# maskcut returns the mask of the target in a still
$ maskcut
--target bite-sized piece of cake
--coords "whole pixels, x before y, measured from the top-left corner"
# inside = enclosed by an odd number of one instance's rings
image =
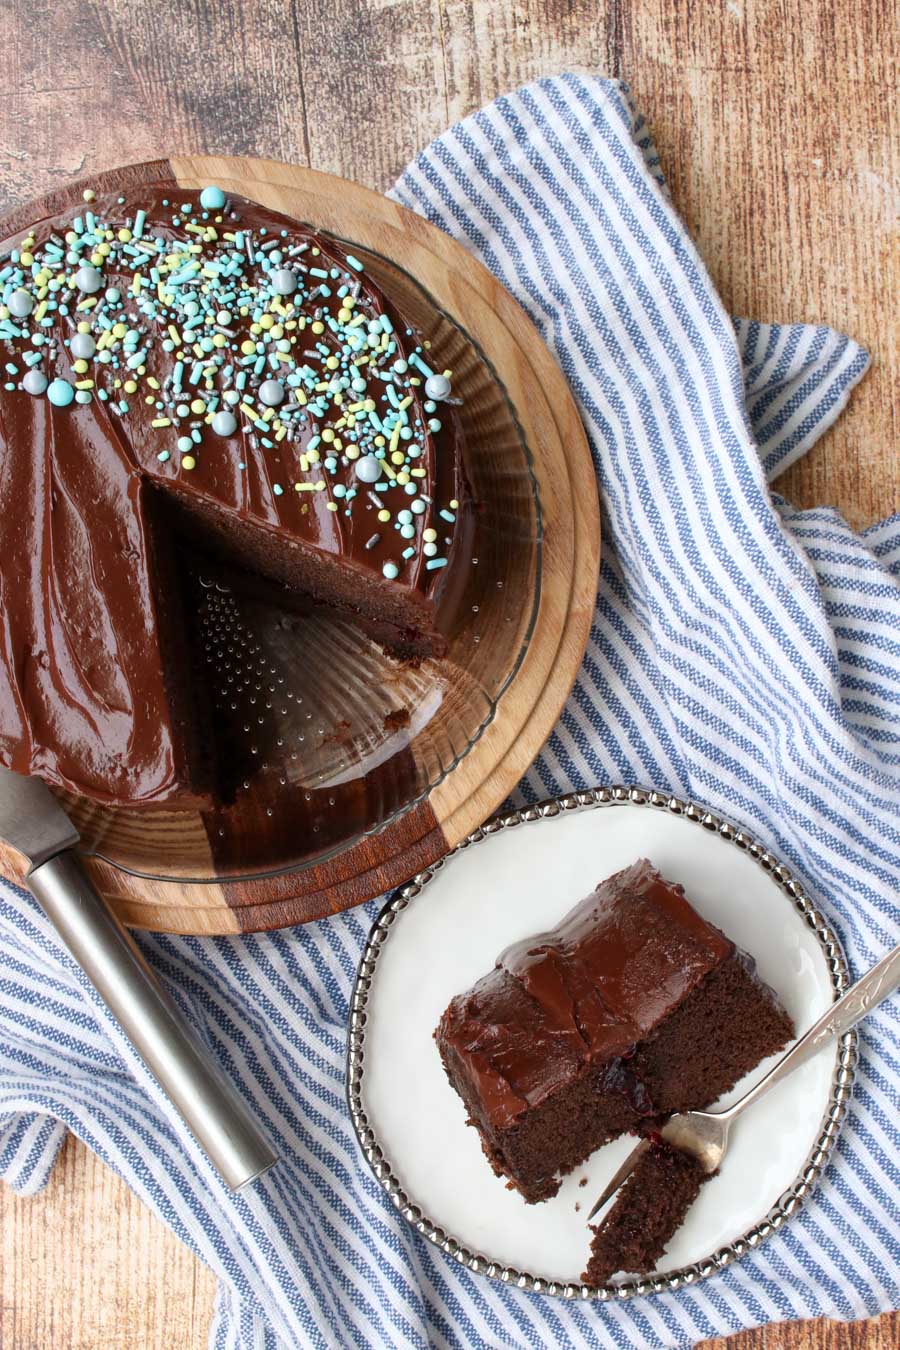
[[[596,1287],[604,1285],[618,1272],[635,1275],[647,1274],[654,1268],[697,1197],[702,1186],[713,1174],[707,1173],[692,1155],[675,1148],[660,1137],[654,1136],[633,1171],[620,1190],[604,1218],[594,1227],[589,1263],[581,1279]]]
[[[352,250],[276,212],[213,187],[200,191],[179,186],[160,164],[159,180],[148,170],[105,175],[83,200],[80,188],[57,194],[50,214],[0,243],[0,350],[6,373],[0,405],[0,764],[101,801],[122,805],[196,801],[209,791],[202,710],[207,701],[189,661],[191,611],[173,557],[176,539],[277,586],[357,615],[364,630],[403,659],[443,655],[460,575],[470,559],[471,514],[450,378]]]
[[[646,1129],[660,1116],[710,1105],[759,1062],[782,1047],[794,1035],[791,1020],[772,990],[757,978],[752,960],[692,909],[681,887],[665,881],[648,861],[642,859],[603,882],[552,930],[512,946],[498,958],[494,969],[448,1005],[435,1034],[449,1080],[462,1099],[491,1165],[532,1203],[555,1195],[562,1177],[604,1143],[625,1132]]]

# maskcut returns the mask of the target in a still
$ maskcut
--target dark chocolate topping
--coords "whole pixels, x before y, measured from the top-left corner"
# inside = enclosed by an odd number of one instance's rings
[[[317,344],[339,351],[346,371],[348,322],[340,289],[351,295],[362,334],[382,318],[394,362],[428,353],[354,257],[334,243],[254,203],[234,199],[223,211],[199,212],[198,195],[162,181],[130,189],[124,200],[113,194],[35,224],[22,260],[22,234],[6,242],[0,263],[4,308],[0,332],[8,383],[0,396],[0,763],[101,800],[125,803],[163,802],[185,789],[178,735],[171,724],[166,663],[159,628],[166,620],[166,596],[158,594],[155,535],[168,504],[180,503],[179,521],[206,514],[257,531],[265,549],[285,552],[298,546],[338,559],[365,582],[401,593],[419,605],[423,629],[440,628],[441,601],[465,534],[466,495],[452,407],[425,408],[424,379],[411,364],[394,384],[360,368],[360,390],[345,390],[345,410],[376,396],[373,410],[362,405],[337,432],[344,450],[330,454],[332,425],[343,413],[309,382],[292,387],[284,376],[285,402],[271,411],[260,397],[260,383],[284,377],[269,329],[259,332],[257,309],[188,332],[183,290],[177,304],[167,304],[164,257],[202,242],[200,272],[184,284],[223,289],[222,310],[238,284],[216,280],[216,267],[229,265],[225,231],[256,252],[240,276],[264,285],[271,269],[263,250],[277,243],[302,284],[273,317],[288,327],[289,361],[334,379]],[[96,294],[67,283],[82,265],[90,270],[90,247],[76,257],[66,236],[76,215],[134,231],[140,213],[143,240],[163,240],[157,254],[125,265],[118,243],[95,263],[103,284]],[[381,491],[361,481],[356,467],[373,449],[374,421],[409,399],[403,412],[410,439],[383,437]],[[110,360],[91,359],[78,371],[70,342],[85,322],[99,349],[114,322],[130,335],[109,345]],[[67,385],[89,400],[56,407],[46,393],[27,393],[31,370]],[[37,318],[47,287],[35,274],[48,246],[61,257],[49,301],[66,301]],[[392,469],[391,444],[414,447],[417,456]],[[12,296],[25,287],[33,312],[17,320]],[[233,413],[237,426],[232,434],[215,434],[216,413]],[[314,262],[329,294],[304,292]],[[239,385],[256,418],[224,399]],[[203,371],[223,351],[234,375]],[[226,344],[197,353],[193,340],[198,334]],[[188,454],[177,446],[193,429],[198,444]],[[265,348],[258,359],[241,352],[250,340]],[[415,486],[415,497],[396,481],[400,472]],[[120,302],[106,303],[109,287],[120,291]],[[206,414],[190,409],[195,399],[206,400]],[[163,350],[172,324],[178,342]],[[378,397],[390,385],[390,402]]]
[[[637,1042],[646,1037],[707,974],[734,953],[734,945],[692,909],[680,888],[665,881],[647,860],[642,860],[604,881],[551,931],[510,947],[499,958],[496,967],[467,993],[454,999],[441,1022],[438,1038],[443,1051],[472,1082],[477,1099],[493,1124],[501,1128],[582,1072],[584,1064],[614,1064],[617,1073]]]

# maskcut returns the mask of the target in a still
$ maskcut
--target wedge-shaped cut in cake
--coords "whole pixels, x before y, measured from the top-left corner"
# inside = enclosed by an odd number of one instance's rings
[[[532,1203],[554,1196],[563,1177],[602,1144],[623,1133],[647,1131],[658,1117],[710,1105],[759,1062],[782,1047],[793,1035],[791,1020],[772,990],[757,978],[753,961],[691,907],[681,887],[665,881],[648,861],[641,860],[603,882],[551,931],[514,945],[500,956],[493,970],[448,1005],[435,1034],[449,1080],[462,1099],[492,1167]]]

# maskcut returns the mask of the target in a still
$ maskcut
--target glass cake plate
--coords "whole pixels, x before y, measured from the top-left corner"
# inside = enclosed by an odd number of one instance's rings
[[[355,240],[338,239],[363,260],[368,271],[454,372],[453,391],[460,397],[465,466],[476,504],[472,558],[464,573],[446,658],[416,666],[397,663],[336,610],[287,610],[236,588],[207,567],[197,565],[195,617],[205,669],[201,674],[217,737],[235,771],[236,790],[229,804],[203,811],[158,807],[114,808],[63,796],[82,837],[82,851],[137,877],[188,884],[270,877],[320,864],[381,830],[430,794],[482,736],[522,661],[535,622],[541,590],[542,532],[539,496],[530,451],[508,394],[474,339],[449,317],[408,272]]]

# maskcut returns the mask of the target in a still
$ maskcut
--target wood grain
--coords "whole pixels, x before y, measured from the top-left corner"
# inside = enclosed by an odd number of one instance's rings
[[[900,463],[896,455],[899,370],[896,323],[898,172],[897,106],[898,0],[714,0],[689,6],[678,0],[362,0],[295,0],[228,1],[174,6],[137,0],[10,0],[0,49],[0,206],[11,206],[73,175],[156,154],[195,152],[266,155],[323,169],[383,190],[423,142],[497,93],[533,77],[571,68],[627,77],[655,136],[676,204],[687,221],[727,305],[737,314],[831,322],[870,346],[874,365],[835,427],[777,486],[800,505],[836,503],[856,526],[900,507]],[[25,1201],[0,1191],[4,1259],[0,1265],[0,1345],[4,1350],[197,1349],[205,1345],[212,1279],[106,1169],[79,1146],[70,1146],[45,1195]],[[865,1323],[774,1326],[728,1339],[728,1350],[891,1350],[900,1342],[900,1316]]]

